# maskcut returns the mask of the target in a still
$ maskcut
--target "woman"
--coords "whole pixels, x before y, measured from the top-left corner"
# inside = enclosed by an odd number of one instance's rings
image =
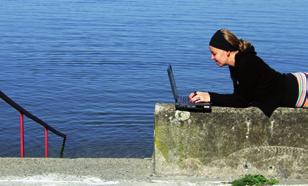
[[[256,106],[262,110],[266,116],[270,117],[274,110],[279,107],[308,107],[308,98],[305,96],[308,95],[308,82],[308,73],[281,74],[270,67],[259,57],[257,55],[253,46],[249,42],[239,39],[227,29],[219,29],[212,37],[210,41],[209,46],[211,53],[211,59],[215,61],[218,66],[222,67],[227,65],[229,68],[234,90],[233,94],[220,94],[212,92],[194,92],[189,95],[190,101],[194,103],[203,102],[211,102],[213,106],[242,107]]]

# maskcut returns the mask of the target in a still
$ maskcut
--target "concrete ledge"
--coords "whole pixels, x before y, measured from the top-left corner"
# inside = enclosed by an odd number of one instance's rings
[[[22,159],[18,158],[0,158],[0,185],[3,186],[21,185],[34,186],[53,185],[68,186],[103,185],[105,186],[148,185],[149,181],[153,175],[152,159],[137,159],[95,158],[62,159],[58,158],[26,158]]]
[[[272,177],[294,179],[308,179],[308,110],[287,108],[278,108],[269,120],[258,108],[250,108],[240,109],[220,107],[214,107],[211,113],[195,113],[176,111],[173,104],[156,104],[155,111],[155,137],[154,141],[155,145],[154,150],[155,173],[159,175],[194,175],[205,176],[209,178],[236,178],[241,175],[248,174],[262,174],[266,176]]]
[[[42,158],[26,158],[22,159],[18,158],[0,158],[0,176],[9,176],[26,177],[36,175],[59,174],[63,175],[80,177],[81,176],[88,176],[95,177],[100,179],[107,180],[144,179],[153,173],[152,159],[138,159],[130,158],[132,159],[101,158],[85,158],[71,159],[49,158],[48,159]]]
[[[152,159],[129,159],[99,158],[62,159],[54,158],[47,159],[43,158],[27,158],[23,159],[17,158],[0,158],[0,186],[44,186],[48,185],[67,186],[91,186],[95,185],[106,186],[172,186],[187,185],[218,186],[231,186],[228,179],[211,179],[202,176],[198,177],[194,176],[161,176],[153,175]],[[279,181],[281,185],[293,185],[300,186],[308,185],[308,180],[298,179],[288,179]]]

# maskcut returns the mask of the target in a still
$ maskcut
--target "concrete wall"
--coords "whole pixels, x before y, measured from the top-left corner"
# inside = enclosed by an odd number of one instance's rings
[[[259,109],[255,108],[236,109],[234,108],[214,107],[211,113],[195,113],[176,111],[172,104],[156,104],[155,109],[154,170],[157,175],[188,175],[205,176],[211,178],[235,178],[241,175],[248,174],[262,174],[266,176],[281,178],[298,179],[308,179],[308,110],[301,109],[281,108],[277,109],[269,120]]]

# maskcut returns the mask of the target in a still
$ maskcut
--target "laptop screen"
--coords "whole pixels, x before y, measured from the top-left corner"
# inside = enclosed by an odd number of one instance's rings
[[[168,70],[167,68],[170,83],[171,85],[173,95],[176,102],[177,102],[178,94],[176,86],[175,80],[172,69],[171,65],[169,65]]]

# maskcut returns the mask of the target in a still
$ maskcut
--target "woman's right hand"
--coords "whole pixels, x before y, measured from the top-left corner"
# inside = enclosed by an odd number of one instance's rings
[[[196,91],[194,92],[189,95],[189,98],[190,102],[194,103],[209,102],[210,102],[210,94],[207,92],[202,92]]]

